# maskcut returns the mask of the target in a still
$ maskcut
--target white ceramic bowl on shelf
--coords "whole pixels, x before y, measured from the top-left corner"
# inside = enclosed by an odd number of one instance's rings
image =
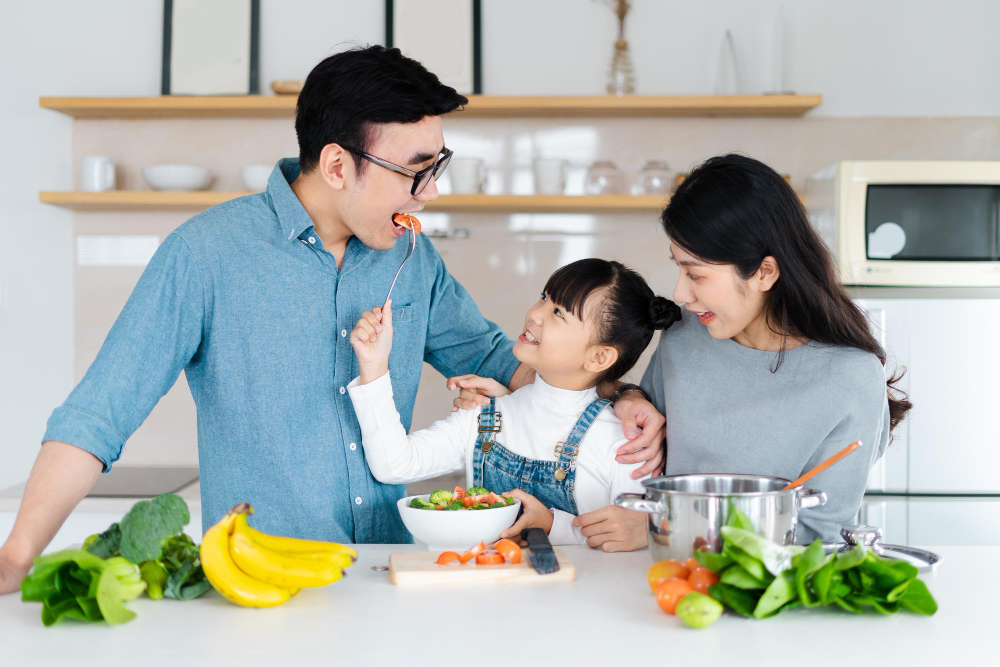
[[[192,165],[168,164],[146,166],[142,168],[143,175],[148,184],[155,190],[168,191],[194,191],[206,189],[211,181],[212,175],[208,168]]]
[[[241,167],[240,174],[241,181],[247,190],[253,192],[261,192],[266,190],[268,180],[273,169],[273,165],[257,164],[252,164]]]
[[[506,507],[478,510],[433,510],[412,508],[408,506],[414,497],[419,497],[427,501],[429,494],[417,496],[407,496],[397,501],[397,507],[404,525],[415,539],[426,544],[432,549],[447,549],[464,551],[482,541],[489,543],[499,538],[499,533],[514,524],[520,505],[520,500]]]

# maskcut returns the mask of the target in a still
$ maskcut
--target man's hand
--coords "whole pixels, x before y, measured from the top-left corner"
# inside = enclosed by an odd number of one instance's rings
[[[522,503],[523,513],[520,517],[512,526],[501,533],[500,538],[508,538],[513,537],[518,540],[522,530],[532,527],[542,528],[546,534],[550,533],[554,518],[551,511],[535,497],[519,489],[503,493],[503,497],[514,497]]]
[[[495,380],[474,375],[469,374],[447,378],[447,388],[451,391],[461,388],[460,396],[454,400],[453,413],[459,409],[473,409],[488,404],[490,396],[496,397],[511,394],[510,390]]]
[[[0,595],[16,592],[20,590],[20,584],[31,568],[31,562],[18,562],[3,549],[0,549]]]
[[[581,532],[587,539],[588,546],[601,549],[606,552],[630,551],[642,548],[647,545],[647,535],[646,531],[647,517],[644,513],[622,509],[613,505],[610,505],[597,510],[577,516],[573,521],[574,526],[581,527]]]
[[[665,432],[665,419],[650,402],[646,400],[637,392],[628,392],[614,404],[614,412],[622,422],[624,435],[631,441],[618,449],[616,461],[620,463],[631,463],[646,462],[631,474],[634,480],[650,474],[657,475],[663,473],[665,456],[664,448]]]
[[[386,304],[385,312],[379,307],[365,311],[350,335],[350,341],[358,360],[361,384],[366,384],[384,375],[388,370],[388,361],[392,346],[393,333],[391,299]]]

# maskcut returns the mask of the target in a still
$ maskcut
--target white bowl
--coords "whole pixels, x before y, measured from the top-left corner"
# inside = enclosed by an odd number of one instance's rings
[[[211,171],[204,167],[191,165],[169,164],[146,166],[142,170],[145,179],[153,189],[169,191],[185,191],[202,190],[208,187],[212,177]]]
[[[266,190],[267,184],[274,167],[272,165],[256,164],[243,166],[240,171],[240,177],[243,184],[247,190],[254,192],[260,192]]]
[[[464,551],[482,541],[489,543],[499,538],[499,533],[515,523],[520,505],[520,500],[506,507],[480,510],[429,510],[412,508],[408,506],[413,498],[418,497],[427,500],[430,494],[402,498],[396,504],[404,525],[415,539],[426,544],[432,549],[448,549]]]

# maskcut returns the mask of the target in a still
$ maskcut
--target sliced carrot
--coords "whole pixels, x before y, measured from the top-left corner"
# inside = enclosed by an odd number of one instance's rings
[[[504,563],[504,556],[495,550],[490,550],[483,551],[476,556],[476,565],[496,565]]]
[[[504,557],[505,561],[514,564],[520,563],[521,559],[521,549],[519,545],[510,539],[500,539],[494,546],[497,551]]]
[[[476,545],[468,550],[460,556],[461,563],[465,563],[471,560],[486,549],[485,543],[481,541],[481,542]]]
[[[458,553],[453,551],[445,551],[439,555],[436,563],[440,565],[445,565],[453,562],[460,561],[460,557]]]

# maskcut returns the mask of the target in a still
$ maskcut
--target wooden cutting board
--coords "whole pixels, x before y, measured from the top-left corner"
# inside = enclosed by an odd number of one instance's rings
[[[521,564],[477,565],[473,562],[462,565],[439,565],[435,562],[441,552],[435,551],[408,551],[391,553],[389,558],[390,578],[393,584],[404,586],[456,584],[478,584],[498,582],[523,583],[544,583],[573,581],[576,576],[576,567],[560,549],[554,548],[560,568],[557,572],[545,575],[537,574],[528,561],[528,549],[523,551]]]

